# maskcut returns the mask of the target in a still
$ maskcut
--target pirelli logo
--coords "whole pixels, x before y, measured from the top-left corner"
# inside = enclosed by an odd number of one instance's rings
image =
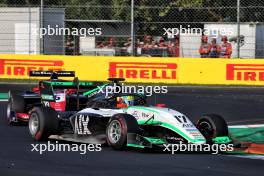
[[[120,78],[141,79],[163,79],[161,80],[168,79],[176,79],[176,72],[177,64],[175,63],[165,63],[135,62],[110,62],[109,65],[109,77],[116,78]]]
[[[226,80],[230,80],[247,81],[264,81],[264,64],[227,64],[226,67]]]
[[[20,76],[24,76],[28,75],[31,70],[57,70],[55,71],[63,70],[63,68],[64,62],[61,60],[31,60],[23,59],[25,60],[17,59],[0,59],[0,75],[9,75]]]

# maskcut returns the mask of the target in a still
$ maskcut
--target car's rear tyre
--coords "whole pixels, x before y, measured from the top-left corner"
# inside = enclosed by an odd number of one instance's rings
[[[57,112],[53,109],[48,107],[34,107],[30,113],[28,127],[29,125],[29,131],[32,137],[37,141],[43,141],[47,140],[50,135],[54,135],[57,134],[58,129],[59,125],[58,116]]]
[[[9,92],[9,97],[7,107],[6,114],[7,124],[10,126],[15,126],[25,124],[18,121],[18,120],[16,116],[16,111],[13,109],[16,108],[17,110],[21,110],[23,108],[17,108],[19,103],[23,103],[22,104],[21,106],[25,106],[23,104],[24,99],[22,102],[20,97],[19,99],[15,92]]]
[[[12,111],[12,105],[10,101],[8,101],[7,108],[6,116],[7,122],[8,125],[12,126],[16,124],[18,123],[16,122],[15,121],[15,113],[16,112]]]
[[[24,97],[19,95],[19,92],[13,91],[9,91],[9,103],[10,101],[12,111],[17,112],[23,113],[25,110],[25,104]]]
[[[119,150],[126,148],[127,140],[127,134],[130,133],[138,133],[139,131],[139,126],[134,116],[127,114],[115,114],[110,120],[107,126],[106,133],[106,138],[108,145],[114,149]]]
[[[203,115],[198,121],[196,126],[209,143],[213,141],[211,140],[216,137],[227,136],[228,136],[228,127],[226,122],[222,116],[215,114],[205,114],[207,115]]]

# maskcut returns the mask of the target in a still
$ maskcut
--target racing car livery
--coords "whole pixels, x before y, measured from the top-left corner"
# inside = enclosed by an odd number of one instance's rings
[[[29,124],[29,131],[33,138],[38,141],[50,138],[79,142],[90,143],[103,143],[107,142],[113,149],[121,149],[128,146],[132,147],[147,148],[162,147],[163,144],[173,144],[181,142],[197,144],[214,143],[229,143],[232,141],[228,136],[228,130],[226,122],[221,116],[214,114],[203,115],[197,123],[193,124],[184,114],[172,109],[164,107],[151,106],[147,105],[147,101],[145,96],[141,94],[120,93],[116,93],[106,96],[103,90],[89,98],[87,102],[87,107],[79,111],[69,111],[61,113],[49,107],[40,106],[34,107],[30,113]]]
[[[55,72],[49,71],[31,71],[29,75],[35,77],[39,76],[44,77],[51,77],[47,80],[39,81],[38,86],[29,91],[9,91],[9,98],[7,110],[7,121],[9,125],[19,124],[26,122],[27,124],[29,117],[29,112],[33,107],[42,105],[51,107],[57,111],[64,112],[62,111],[78,110],[82,108],[86,107],[86,103],[88,99],[87,94],[98,87],[92,82],[88,82],[80,81],[76,78],[72,81],[59,79],[59,77],[74,77],[75,73],[72,71],[59,71]],[[81,94],[85,92],[85,95]],[[77,91],[79,92],[77,96]]]

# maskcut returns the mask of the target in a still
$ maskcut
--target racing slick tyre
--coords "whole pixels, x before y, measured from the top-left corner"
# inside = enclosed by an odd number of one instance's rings
[[[228,127],[226,121],[220,115],[214,114],[207,114],[205,115],[204,115],[198,120],[197,125],[196,125],[199,130],[206,139],[208,143],[211,143],[213,138],[218,137],[224,136],[228,136]]]
[[[23,97],[18,95],[19,92],[17,91],[9,91],[9,97],[8,101],[6,117],[7,117],[7,121],[8,125],[12,126],[14,125],[18,125],[23,124],[18,121],[17,120],[16,116],[16,112],[24,112],[24,99]]]
[[[53,134],[53,135],[57,134],[59,124],[57,112],[53,109],[49,107],[34,107],[30,113],[29,120],[29,125],[28,123],[30,133],[33,138],[37,141],[43,141],[47,140],[49,136]]]
[[[10,101],[8,101],[7,108],[6,116],[7,120],[7,124],[11,126],[16,125],[17,124],[16,120],[15,113],[12,109],[12,107],[11,109],[12,105]]]
[[[135,117],[129,114],[115,114],[110,120],[107,126],[106,131],[106,138],[108,145],[114,149],[119,150],[126,148],[127,140],[127,134],[130,133],[139,133],[139,126]]]
[[[20,113],[24,112],[25,108],[25,102],[23,97],[19,95],[18,96],[18,92],[10,91],[9,92],[9,101],[11,105],[11,110],[15,112],[22,112]]]

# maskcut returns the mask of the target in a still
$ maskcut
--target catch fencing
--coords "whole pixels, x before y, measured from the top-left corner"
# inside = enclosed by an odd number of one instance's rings
[[[179,57],[198,58],[202,56],[199,52],[202,36],[206,35],[208,44],[215,39],[217,45],[221,45],[223,36],[227,36],[228,41],[232,47],[231,58],[264,58],[264,2],[256,0],[239,0],[235,1],[221,0],[217,1],[209,0],[144,0],[140,1],[132,0],[74,0],[70,1],[54,0],[31,0],[27,1],[23,0],[2,0],[0,3],[0,53],[35,54],[97,55],[120,56],[175,57]],[[48,28],[52,34],[48,34]],[[56,30],[61,32],[55,32],[51,32]]]

